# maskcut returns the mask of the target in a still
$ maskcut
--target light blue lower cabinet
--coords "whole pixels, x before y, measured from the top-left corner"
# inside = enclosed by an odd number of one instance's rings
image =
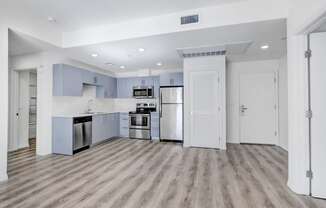
[[[120,137],[129,137],[129,114],[127,113],[120,113],[119,116],[119,133]]]
[[[73,118],[57,117],[53,117],[52,120],[52,151],[54,154],[73,155]]]
[[[105,136],[105,115],[95,115],[94,117],[93,115],[92,128],[92,144],[95,144],[100,142],[106,139]]]
[[[92,144],[95,144],[114,137],[118,137],[119,135],[119,113],[111,113],[107,114],[95,115],[93,117],[92,131],[93,129],[92,135],[93,133],[92,140]]]
[[[160,122],[159,113],[157,112],[152,112],[151,115],[151,135],[152,139],[159,139],[160,135],[160,129],[159,120]]]

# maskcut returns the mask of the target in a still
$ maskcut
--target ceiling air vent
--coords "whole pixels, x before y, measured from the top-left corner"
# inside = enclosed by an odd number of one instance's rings
[[[200,57],[209,56],[217,56],[224,55],[226,54],[226,50],[225,46],[203,46],[205,47],[187,48],[183,48],[177,49],[177,51],[182,58]]]
[[[200,22],[199,21],[199,16],[198,14],[196,15],[185,16],[181,17],[181,25],[196,23]]]
[[[190,53],[186,53],[182,54],[183,58],[199,57],[208,56],[214,56],[225,55],[226,53],[226,51],[212,51],[208,52],[202,52]]]

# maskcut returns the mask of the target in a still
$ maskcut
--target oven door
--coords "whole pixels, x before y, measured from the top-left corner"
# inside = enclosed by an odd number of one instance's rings
[[[130,115],[129,116],[129,125],[130,129],[150,129],[150,115],[148,114],[132,114]]]

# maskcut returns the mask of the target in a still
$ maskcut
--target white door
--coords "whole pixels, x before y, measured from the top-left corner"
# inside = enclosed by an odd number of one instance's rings
[[[11,130],[9,141],[9,150],[15,150],[21,148],[28,147],[29,129],[29,72],[27,71],[25,72],[14,72],[10,75],[12,76],[11,81],[11,95],[10,99],[11,117],[11,121],[10,132]]]
[[[190,138],[191,146],[195,147],[212,148],[220,148],[219,121],[219,89],[218,80],[219,74],[215,71],[197,71],[195,72],[190,72],[190,95],[191,93],[190,102],[190,119],[191,133]]]
[[[277,80],[273,71],[269,73],[262,73],[240,74],[240,104],[239,108],[240,118],[240,142],[243,143],[270,144],[277,144],[277,133],[278,129],[277,120]]]
[[[311,106],[313,114],[311,125],[311,162],[313,177],[311,186],[312,190],[312,195],[316,197],[322,198],[326,198],[326,166],[325,162],[326,156],[326,95],[325,91],[326,87],[326,33],[311,34],[311,48],[312,52],[311,63]]]

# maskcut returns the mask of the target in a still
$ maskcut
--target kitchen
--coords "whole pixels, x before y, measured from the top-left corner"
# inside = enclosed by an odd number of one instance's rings
[[[183,72],[177,72],[166,73],[156,76],[116,78],[64,64],[55,64],[53,71],[53,99],[56,100],[54,105],[60,108],[60,112],[53,114],[53,129],[52,133],[53,137],[53,153],[60,154],[72,155],[99,143],[112,138],[120,137],[138,139],[183,142]],[[60,99],[65,99],[65,97],[73,98],[83,100],[83,102],[74,105],[73,102],[69,102],[69,108],[59,107],[61,103]],[[86,100],[87,104],[85,110],[80,110],[82,105],[85,107]]]
[[[319,14],[302,1],[280,0],[271,1],[247,0],[200,0],[192,2],[181,0],[177,3],[170,1],[96,1],[2,0],[0,4],[0,81],[3,98],[0,102],[0,207],[153,207],[157,208],[174,207],[325,207],[325,201],[313,197],[325,197],[323,164],[320,155],[325,144],[320,136],[315,143],[318,117],[317,107],[323,108],[318,99],[323,97],[318,82],[312,83],[311,109],[306,109],[307,97],[306,59],[311,65],[307,68],[316,69],[316,63],[322,63],[325,39],[316,34],[307,38],[302,29],[309,26],[301,24],[309,14]],[[323,83],[323,73],[319,77],[313,69],[312,78]],[[312,51],[306,51],[306,39]],[[323,72],[323,64],[319,64],[318,71]],[[316,7],[321,7],[317,0],[313,0]],[[316,24],[316,18],[311,18],[311,24]],[[318,129],[324,133],[322,125]]]

